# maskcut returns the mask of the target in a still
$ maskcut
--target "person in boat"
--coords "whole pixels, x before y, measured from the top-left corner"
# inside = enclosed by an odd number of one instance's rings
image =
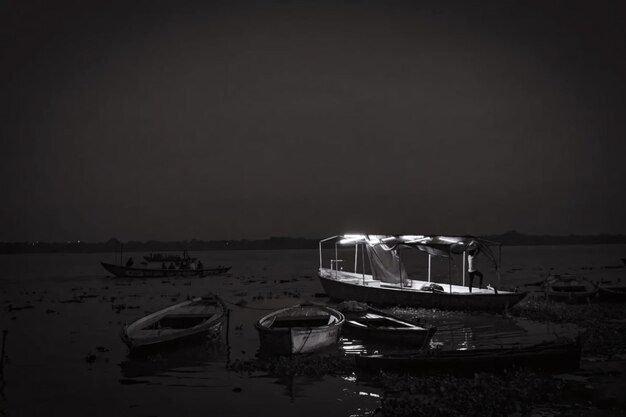
[[[131,257],[127,260],[126,265],[128,267],[132,267],[134,262],[132,257]]]
[[[161,266],[161,269],[167,269],[167,267],[165,263],[163,262]]]
[[[171,262],[168,269],[175,269],[174,263]]]
[[[203,269],[203,265],[201,261],[199,260],[197,263],[197,270],[201,270]]]
[[[483,276],[482,272],[479,271],[476,266],[476,257],[480,254],[480,249],[478,245],[473,242],[473,246],[471,243],[471,249],[468,250],[468,261],[469,283],[469,291],[471,294],[472,290],[474,277],[479,277],[479,283],[478,288],[482,288]]]

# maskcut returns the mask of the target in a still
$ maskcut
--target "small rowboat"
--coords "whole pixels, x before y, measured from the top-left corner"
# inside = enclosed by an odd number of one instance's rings
[[[321,305],[305,303],[278,310],[263,317],[257,322],[255,326],[259,334],[261,351],[281,355],[288,355],[314,352],[335,345],[338,341],[343,323],[345,319],[343,314],[331,308]]]
[[[219,329],[226,310],[221,300],[216,295],[210,295],[206,297],[197,297],[155,312],[139,319],[122,329],[122,339],[130,349],[134,348],[152,346],[203,334],[214,331]]]
[[[556,301],[574,303],[588,302],[598,293],[598,286],[585,278],[568,275],[552,275],[547,278],[545,282],[544,290],[547,298]]]
[[[193,269],[177,269],[155,268],[138,268],[112,264],[101,262],[101,265],[109,272],[117,277],[128,278],[151,278],[174,277],[182,276],[186,277],[201,276],[199,277],[222,274],[228,272],[231,268],[230,266],[213,268]]]
[[[500,373],[507,370],[525,368],[545,372],[564,372],[577,370],[580,364],[581,348],[579,341],[559,343],[545,343],[524,347],[447,351],[434,351],[409,354],[377,355],[361,355],[355,357],[357,369],[368,372],[390,371],[400,373],[410,373],[418,375],[449,374],[464,376],[482,372]]]
[[[346,317],[344,328],[345,333],[359,338],[375,340],[400,345],[407,345],[416,346],[420,348],[427,346],[436,331],[436,327],[426,328],[415,325],[389,313],[370,307],[362,303],[348,302],[344,302],[339,305],[339,308]]]
[[[626,301],[626,286],[620,285],[600,285],[598,288],[598,293],[600,301],[618,302],[622,302]]]

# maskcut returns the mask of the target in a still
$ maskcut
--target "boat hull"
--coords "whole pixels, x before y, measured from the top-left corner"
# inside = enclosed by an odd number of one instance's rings
[[[116,277],[127,278],[151,278],[174,277],[191,277],[215,275],[226,273],[232,268],[230,267],[214,268],[198,270],[186,269],[168,269],[146,268],[135,268],[101,262],[101,264],[105,269]]]
[[[289,355],[309,353],[321,350],[336,345],[339,339],[345,318],[342,313],[324,306],[312,306],[308,305],[306,308],[318,308],[331,315],[335,318],[332,323],[323,325],[307,326],[271,327],[271,324],[282,314],[287,314],[294,311],[293,319],[306,319],[306,316],[298,316],[298,310],[302,306],[295,306],[274,312],[260,319],[255,326],[259,334],[260,346],[260,351],[264,353],[269,353],[279,355]]]
[[[622,286],[599,286],[599,297],[600,301],[617,302],[626,302],[626,287]]]
[[[121,335],[122,340],[130,349],[134,349],[165,345],[218,331],[221,327],[226,308],[220,299],[214,296],[206,299],[197,298],[164,308],[139,319],[129,325],[122,328]],[[174,326],[166,328],[153,328],[154,324],[164,320],[180,319],[183,312],[182,320],[194,322],[186,327]],[[210,315],[188,312],[195,305],[201,305],[200,309],[210,308]]]
[[[380,305],[402,305],[416,307],[458,310],[472,310],[501,312],[515,305],[525,297],[526,293],[501,292],[497,293],[441,293],[411,289],[389,288],[364,285],[358,282],[346,282],[334,279],[319,273],[319,279],[324,290],[329,297],[338,300],[353,300]]]
[[[434,352],[409,355],[362,355],[355,358],[357,369],[361,371],[372,372],[385,371],[423,375],[442,374],[452,374],[462,376],[472,375],[481,372],[500,373],[508,370],[525,368],[543,372],[565,372],[577,370],[580,366],[581,348],[579,341],[570,343],[554,343],[537,345],[523,348],[470,350],[466,351]]]

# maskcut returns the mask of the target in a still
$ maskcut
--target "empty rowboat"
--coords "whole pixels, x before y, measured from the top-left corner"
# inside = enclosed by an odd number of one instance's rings
[[[338,305],[345,316],[344,333],[367,340],[372,340],[399,345],[408,345],[420,348],[427,346],[436,331],[436,327],[425,328],[409,322],[389,313],[370,307],[363,303],[345,302]]]
[[[221,300],[216,295],[210,295],[206,297],[197,297],[163,309],[141,318],[122,329],[122,339],[129,348],[136,348],[157,345],[214,331],[219,329],[226,310]]]
[[[314,352],[335,345],[338,341],[343,323],[345,319],[343,314],[336,310],[322,305],[304,303],[299,305],[278,310],[265,316],[258,321],[255,326],[260,336],[260,351],[280,355],[288,355]]]

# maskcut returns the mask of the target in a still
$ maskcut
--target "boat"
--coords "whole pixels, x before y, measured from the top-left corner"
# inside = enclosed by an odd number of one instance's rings
[[[600,301],[615,302],[622,302],[626,301],[626,286],[622,285],[600,285],[598,288],[598,296]]]
[[[581,347],[579,340],[560,342],[548,342],[535,345],[503,348],[447,351],[430,350],[421,352],[405,354],[375,355],[360,355],[355,357],[357,370],[368,372],[386,371],[400,373],[406,373],[422,375],[445,374],[451,374],[459,376],[469,376],[480,372],[499,373],[510,370],[524,368],[544,372],[567,372],[576,370],[580,367]]]
[[[168,307],[141,318],[128,325],[123,327],[121,337],[125,344],[131,349],[159,345],[204,334],[218,330],[226,311],[224,304],[216,295],[212,294],[204,297],[196,297]]]
[[[170,262],[179,263],[183,261],[193,262],[198,259],[194,257],[189,257],[188,253],[185,251],[182,256],[180,255],[173,255],[169,254],[167,255],[160,253],[151,253],[147,256],[143,256],[143,259],[147,262],[153,263],[162,262]]]
[[[352,302],[343,302],[337,307],[344,315],[346,319],[343,329],[343,333],[367,340],[372,340],[399,345],[416,346],[420,348],[427,346],[432,338],[436,331],[436,327],[425,328],[409,322],[389,313],[374,308],[362,303]]]
[[[283,355],[288,355],[314,352],[337,344],[345,318],[343,314],[336,310],[323,305],[304,303],[275,311],[259,319],[255,326],[259,334],[261,352]]]
[[[598,286],[594,283],[582,277],[566,274],[560,275],[551,275],[546,278],[544,286],[544,291],[547,298],[555,301],[573,303],[589,302],[598,292]]]
[[[323,289],[330,298],[340,300],[353,300],[380,305],[402,305],[418,307],[460,310],[475,310],[501,312],[521,301],[526,296],[525,292],[506,290],[495,285],[488,285],[484,288],[469,288],[465,285],[467,268],[466,253],[474,248],[479,247],[496,270],[497,281],[500,282],[499,263],[490,247],[501,245],[484,239],[468,236],[461,237],[413,235],[337,235],[319,241],[319,252],[320,262],[318,274]],[[407,251],[415,250],[428,255],[428,281],[414,279],[409,276],[402,259]],[[449,271],[448,282],[437,282],[431,279],[431,261],[433,257],[448,259]],[[463,285],[452,284],[452,262],[455,255],[463,259]],[[330,260],[329,267],[324,267],[324,251],[321,244],[329,241],[335,241],[334,258]],[[354,256],[348,255],[350,260],[354,259],[354,268],[352,272],[344,269],[344,259],[339,259],[339,255],[347,253],[343,248],[354,245]],[[366,252],[368,261],[366,267]]]
[[[139,268],[128,266],[110,264],[110,263],[101,262],[101,265],[109,272],[117,277],[128,278],[151,278],[174,277],[200,277],[223,274],[227,272],[231,269],[231,266],[219,266],[215,268],[191,269],[147,268]]]

